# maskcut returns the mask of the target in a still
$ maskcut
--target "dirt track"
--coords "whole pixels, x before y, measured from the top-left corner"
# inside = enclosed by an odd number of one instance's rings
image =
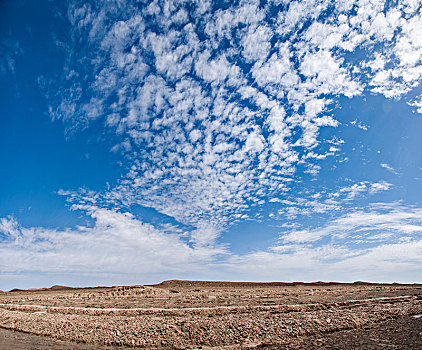
[[[386,335],[380,327],[388,328],[400,324],[404,334],[408,334],[410,329],[414,329],[415,338],[410,342],[417,343],[422,319],[414,319],[411,315],[422,314],[422,285],[370,285],[362,284],[348,285],[328,284],[310,285],[187,282],[170,281],[154,286],[142,286],[61,290],[19,291],[0,294],[0,326],[31,333],[50,336],[59,339],[95,344],[161,348],[192,348],[205,347],[252,348],[257,347],[290,348],[322,348],[324,343],[329,348],[345,349],[354,347],[351,343],[346,348],[348,338],[362,341],[363,332],[376,332],[369,338],[374,339],[371,349],[382,348],[389,342],[389,347],[394,349],[394,339],[384,339]],[[334,347],[330,347],[330,340]]]

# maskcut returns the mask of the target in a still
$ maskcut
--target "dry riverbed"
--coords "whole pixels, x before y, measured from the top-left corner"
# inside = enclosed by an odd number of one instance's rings
[[[307,348],[347,349],[354,348],[380,349],[387,348],[419,348],[422,343],[422,318],[412,317],[422,314],[422,285],[324,284],[292,284],[272,283],[266,284],[168,281],[154,286],[144,286],[74,289],[57,287],[52,290],[17,291],[0,293],[0,327],[67,341],[97,345],[156,348],[257,348],[261,347],[294,349]]]

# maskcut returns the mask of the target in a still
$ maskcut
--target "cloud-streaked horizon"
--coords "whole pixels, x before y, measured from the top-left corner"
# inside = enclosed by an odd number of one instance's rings
[[[211,247],[191,246],[177,234],[160,231],[136,219],[129,213],[121,213],[91,206],[79,207],[73,210],[85,210],[95,221],[94,227],[78,227],[72,230],[57,230],[38,227],[24,228],[12,218],[3,218],[0,222],[0,231],[7,234],[0,251],[2,271],[8,273],[35,271],[41,273],[68,274],[76,271],[94,283],[104,281],[103,273],[107,276],[106,281],[113,284],[113,277],[119,281],[133,281],[140,278],[158,282],[154,275],[180,278],[201,277],[218,279],[249,280],[296,280],[315,281],[315,275],[325,280],[348,281],[362,279],[376,281],[395,281],[406,282],[413,276],[420,277],[419,267],[422,262],[422,208],[404,206],[400,203],[378,203],[371,206],[370,211],[357,210],[330,221],[323,227],[307,230],[293,230],[289,234],[280,236],[278,243],[266,250],[252,252],[244,255],[232,254],[226,246]],[[329,241],[315,244],[328,237]]]
[[[87,134],[116,159],[119,175],[112,184],[99,182],[94,190],[84,184],[80,188],[56,187],[56,195],[66,198],[69,209],[91,220],[90,224],[56,228],[21,224],[12,212],[2,218],[0,226],[2,237],[0,268],[4,273],[34,273],[95,274],[103,271],[140,277],[150,275],[190,275],[232,279],[240,273],[251,279],[339,279],[367,278],[388,280],[421,278],[416,267],[422,257],[420,245],[422,203],[406,197],[411,177],[413,189],[420,187],[416,169],[422,165],[412,149],[401,151],[408,164],[391,155],[390,140],[413,140],[412,148],[417,150],[415,134],[404,128],[396,129],[402,117],[417,123],[421,113],[422,45],[422,9],[418,1],[237,1],[233,3],[206,1],[108,1],[101,3],[74,0],[55,2],[56,23],[52,24],[51,47],[60,57],[53,70],[36,73],[35,83],[45,99],[45,112],[54,123],[61,123],[68,139]],[[258,243],[260,232],[252,236],[225,239],[247,222],[262,222],[262,228],[279,227],[265,247]],[[19,65],[11,51],[0,63],[0,75],[19,74]],[[239,253],[233,247],[244,239],[252,241],[248,252]],[[15,55],[25,56],[25,46],[8,38],[14,44]],[[383,106],[365,118],[361,117],[370,104]],[[154,220],[138,216],[136,208],[148,209]],[[393,108],[400,108],[403,114],[386,117]]]

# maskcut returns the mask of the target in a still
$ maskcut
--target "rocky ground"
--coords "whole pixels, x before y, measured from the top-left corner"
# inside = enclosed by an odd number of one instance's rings
[[[411,349],[422,348],[422,319],[412,316],[422,314],[422,285],[371,285],[362,283],[350,284],[291,284],[275,283],[263,284],[167,281],[155,286],[143,286],[78,289],[59,287],[49,289],[26,291],[18,290],[0,294],[0,327],[51,337],[58,339],[95,345],[156,348],[217,348],[328,349]]]

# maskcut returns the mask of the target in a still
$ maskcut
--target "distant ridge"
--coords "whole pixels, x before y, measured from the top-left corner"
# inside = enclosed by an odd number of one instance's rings
[[[48,288],[36,288],[22,289],[16,288],[9,291],[10,292],[29,292],[48,291],[60,291],[76,289],[76,288],[66,286],[58,285],[53,285],[52,287]]]
[[[167,280],[157,284],[134,285],[120,286],[73,287],[58,285],[54,285],[48,288],[32,288],[26,289],[14,288],[8,292],[31,292],[54,291],[79,290],[99,289],[108,288],[136,288],[145,286],[148,287],[169,288],[185,287],[247,287],[296,286],[328,286],[343,285],[347,286],[358,285],[363,285],[374,286],[378,285],[386,286],[401,285],[405,286],[422,285],[419,283],[399,283],[395,282],[391,283],[380,283],[360,281],[350,282],[338,282],[330,281],[302,282],[298,281],[292,282],[249,282],[245,281],[241,282],[221,281],[181,280],[173,279],[175,280]],[[6,293],[6,292],[0,290],[0,293]]]
[[[250,287],[281,286],[319,286],[342,285],[418,285],[419,283],[408,284],[390,283],[376,283],[360,281],[356,281],[351,283],[337,282],[330,281],[328,282],[321,281],[311,282],[240,282],[218,281],[202,281],[180,280],[167,280],[158,284],[154,284],[149,286],[158,287],[225,287],[223,286],[232,287],[245,287],[252,286]]]

